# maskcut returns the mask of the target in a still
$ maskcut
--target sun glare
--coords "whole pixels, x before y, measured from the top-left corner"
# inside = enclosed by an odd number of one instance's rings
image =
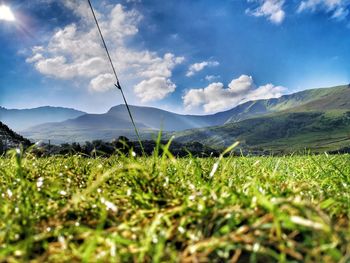
[[[11,21],[15,21],[15,17],[13,13],[9,7],[5,5],[0,5],[0,20]]]

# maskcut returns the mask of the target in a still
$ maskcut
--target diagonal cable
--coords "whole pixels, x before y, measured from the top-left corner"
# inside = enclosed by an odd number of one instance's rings
[[[130,108],[128,104],[122,88],[119,81],[114,65],[112,60],[107,46],[98,21],[93,7],[90,0],[87,0],[94,18],[94,20],[103,43],[104,48],[107,54],[112,70],[116,79],[116,82],[115,87],[120,90],[130,118],[140,145],[143,155],[145,155],[145,153],[141,139],[133,117]]]

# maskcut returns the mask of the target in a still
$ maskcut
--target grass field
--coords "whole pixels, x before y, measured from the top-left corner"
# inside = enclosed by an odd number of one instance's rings
[[[10,157],[0,158],[0,262],[182,262],[350,262],[350,155],[329,156],[325,155],[311,156],[264,157],[187,158],[179,159],[172,157],[166,146],[163,155],[150,157],[126,156],[93,159],[80,156],[37,158],[28,154],[24,157],[14,151]]]

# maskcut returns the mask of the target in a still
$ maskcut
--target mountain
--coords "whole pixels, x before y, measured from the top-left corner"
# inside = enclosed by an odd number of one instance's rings
[[[126,136],[132,140],[136,140],[135,134],[125,105],[119,105],[111,108],[108,112],[101,114],[85,114],[76,118],[67,120],[62,122],[53,122],[37,125],[24,130],[22,134],[33,140],[37,140],[50,139],[53,143],[72,142],[84,142],[98,139],[111,140],[120,136]],[[155,108],[150,107],[130,106],[135,122],[142,135],[142,139],[151,139],[157,134],[159,130],[168,131],[179,131],[187,129],[203,127],[224,124],[231,114],[229,111],[212,115],[205,116],[187,115],[182,115]]]
[[[227,137],[228,142],[234,137],[228,130],[236,131],[241,129],[245,134],[253,119],[259,118],[268,123],[273,121],[275,117],[289,122],[292,113],[321,113],[327,118],[340,118],[350,107],[350,86],[338,86],[338,87],[307,90],[273,99],[250,101],[237,106],[230,110],[210,115],[181,115],[155,108],[134,106],[130,107],[137,125],[140,130],[143,139],[149,139],[161,129],[166,132],[175,132],[175,136],[179,136],[178,140],[188,141],[187,137],[192,141],[203,139],[204,142],[211,143],[211,138],[215,137],[217,133]],[[80,142],[97,139],[110,140],[122,135],[136,139],[125,105],[119,105],[102,114],[85,114],[76,118],[60,122],[42,124],[25,130],[22,134],[34,140],[45,139],[50,139],[54,142]],[[287,124],[281,121],[271,125],[276,129],[281,126]],[[309,120],[307,114],[299,118]],[[300,127],[307,124],[301,120]],[[238,124],[233,126],[229,124]]]
[[[161,129],[165,131],[176,131],[207,126],[218,125],[224,123],[231,114],[227,112],[223,112],[218,114],[202,116],[198,115],[184,115],[178,114],[163,110],[151,107],[147,107],[131,106],[130,108],[133,115],[135,121],[144,124],[148,127],[154,129],[159,130]],[[119,105],[112,108],[105,114],[108,116],[112,116],[117,119],[129,121],[129,116],[126,109],[125,105]]]
[[[132,124],[125,105],[119,105],[112,108],[107,112],[103,114],[85,114],[76,118],[67,120],[60,122],[51,122],[34,126],[22,131],[22,134],[33,140],[38,140],[49,139],[56,143],[69,142],[83,142],[89,140],[101,139],[108,140],[121,136],[126,136],[132,139],[136,139]],[[180,131],[188,129],[198,128],[224,124],[231,116],[235,114],[235,110],[231,110],[210,115],[183,115],[174,113],[156,108],[150,107],[130,106],[135,122],[142,135],[142,139],[152,139],[153,135],[158,133],[159,130],[166,131]]]
[[[47,106],[30,109],[7,109],[0,106],[0,121],[4,123],[13,129],[18,132],[33,126],[44,123],[51,122],[60,122],[68,119],[75,118],[86,113],[74,109],[59,107],[54,107]]]
[[[63,143],[82,142],[102,139],[105,140],[111,140],[120,136],[125,136],[132,140],[137,140],[131,121],[113,117],[113,115],[105,114],[85,114],[74,119],[71,119],[61,122],[41,124],[22,131],[22,134],[30,139],[35,141],[44,140],[51,140],[52,143]],[[137,126],[144,135],[152,133],[152,129],[141,123],[136,122]],[[151,136],[147,136],[147,140],[151,138]]]
[[[232,117],[226,124],[219,126],[211,127],[203,129],[194,129],[176,133],[175,134],[177,141],[184,143],[191,141],[196,141],[213,146],[220,147],[226,147],[236,141],[240,141],[242,148],[254,151],[287,152],[300,151],[306,149],[310,149],[318,152],[327,151],[334,151],[346,147],[350,145],[350,86],[339,86],[332,88],[309,90],[289,95],[284,96],[278,99],[256,101],[250,103],[251,107],[246,108],[244,113],[246,118],[250,113],[250,117],[240,121],[237,120],[237,115]],[[258,114],[251,113],[257,110]]]
[[[288,95],[284,95],[279,98],[251,101],[242,104],[230,110],[231,116],[227,121],[227,123],[231,122],[235,122],[258,116],[279,112],[295,112],[339,110],[350,109],[350,89],[349,85],[344,85],[328,88],[323,88],[306,90]]]
[[[17,134],[13,131],[7,126],[4,123],[0,122],[0,154],[5,150],[11,148],[17,147],[20,145],[28,146],[31,144],[30,141]]]

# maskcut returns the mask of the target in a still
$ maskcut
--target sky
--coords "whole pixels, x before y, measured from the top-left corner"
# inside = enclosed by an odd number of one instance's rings
[[[350,41],[350,0],[146,0],[92,0],[103,33],[122,86],[129,103],[135,105],[153,106],[176,112],[190,114],[207,114],[227,110],[249,100],[272,98],[306,89],[340,85],[350,83]],[[92,113],[106,112],[110,107],[123,103],[121,95],[114,85],[115,81],[87,2],[82,0],[0,0],[0,105],[7,108],[29,108],[48,105],[73,108]],[[15,21],[6,18],[8,10],[8,6],[15,17]]]

